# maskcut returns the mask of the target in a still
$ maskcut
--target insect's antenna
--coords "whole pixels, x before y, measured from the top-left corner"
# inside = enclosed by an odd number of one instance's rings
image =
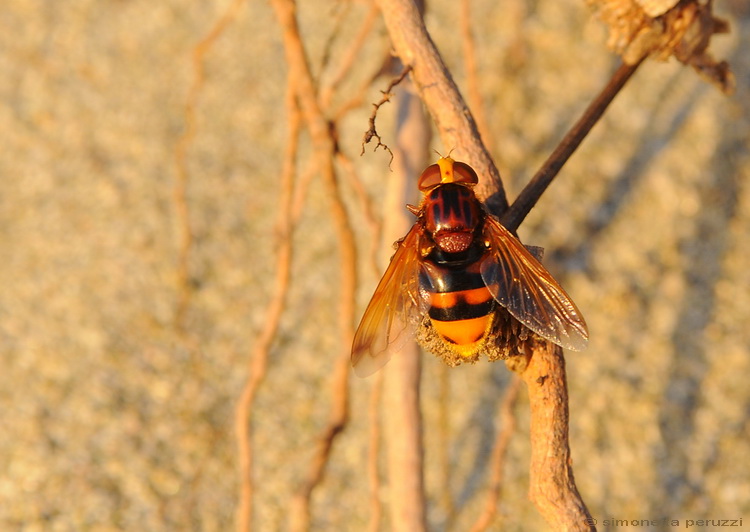
[[[450,158],[452,153],[456,148],[454,147],[450,149],[449,153],[445,156],[444,156],[437,150],[433,148],[433,151],[441,158]]]

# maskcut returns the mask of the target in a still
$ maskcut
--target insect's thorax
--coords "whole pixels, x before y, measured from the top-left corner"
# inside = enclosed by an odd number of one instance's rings
[[[422,204],[423,220],[424,227],[431,236],[437,246],[446,253],[458,253],[466,251],[475,242],[476,234],[482,225],[484,213],[481,204],[470,187],[458,184],[451,183],[437,186],[426,194]]]

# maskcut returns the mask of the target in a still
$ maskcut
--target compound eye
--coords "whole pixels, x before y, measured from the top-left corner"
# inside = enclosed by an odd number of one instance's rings
[[[455,182],[471,185],[478,183],[478,176],[476,172],[467,164],[462,162],[456,161],[453,166],[455,176]]]
[[[423,192],[435,187],[441,183],[441,170],[439,164],[434,164],[427,167],[422,173],[419,178],[418,183],[419,190]]]

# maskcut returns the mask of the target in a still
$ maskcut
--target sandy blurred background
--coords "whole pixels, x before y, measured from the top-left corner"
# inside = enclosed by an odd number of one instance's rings
[[[59,531],[154,530],[227,530],[233,527],[238,485],[232,415],[271,290],[278,180],[286,137],[283,103],[285,67],[278,27],[267,2],[247,2],[204,58],[205,78],[197,100],[195,134],[187,148],[187,204],[194,244],[188,261],[192,291],[182,328],[175,327],[181,230],[175,152],[186,126],[185,105],[194,74],[190,53],[230,2],[115,0],[5,0],[0,8],[0,340],[0,530]],[[640,70],[520,230],[524,241],[547,248],[546,262],[586,315],[592,337],[588,351],[567,356],[571,399],[571,444],[578,487],[597,519],[740,519],[750,528],[750,96],[750,10],[743,0],[718,0],[715,11],[731,20],[732,34],[714,39],[714,54],[731,62],[739,89],[730,99],[678,64],[648,63]],[[579,0],[479,1],[473,3],[481,87],[494,140],[493,150],[512,199],[612,71],[617,61],[604,47],[605,31]],[[289,498],[309,460],[330,405],[328,385],[336,344],[336,244],[324,186],[314,179],[296,230],[291,293],[256,409],[256,525],[261,531],[286,529]],[[510,378],[503,364],[482,364],[450,370],[446,389],[440,360],[425,355],[423,395],[430,529],[467,530],[481,507],[499,400]],[[352,378],[352,421],[336,444],[324,481],[313,497],[313,530],[364,530],[370,515],[365,461],[368,447],[367,404],[373,381]],[[365,3],[301,1],[299,15],[313,69],[325,80],[324,59],[335,65],[369,9]],[[500,509],[505,531],[547,529],[528,499],[528,410],[523,398],[516,409],[519,426],[511,445]],[[358,157],[371,106],[387,83],[382,77],[370,87],[362,105],[339,125],[341,149],[352,158],[372,198],[377,201],[389,159],[381,152]],[[466,83],[456,25],[458,2],[431,2],[427,24],[461,87]],[[382,61],[388,46],[380,24],[368,43],[365,56],[336,97],[342,102]],[[363,257],[372,237],[353,200],[350,206]],[[363,265],[359,297],[362,310],[377,280]],[[394,106],[381,112],[381,130],[387,143]],[[437,459],[445,450],[451,462],[448,486]],[[380,493],[387,506],[388,482]]]

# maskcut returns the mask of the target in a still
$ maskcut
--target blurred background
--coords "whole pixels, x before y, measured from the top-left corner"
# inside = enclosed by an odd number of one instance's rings
[[[279,27],[268,2],[242,3],[195,68],[193,52],[231,3],[128,0],[6,0],[0,8],[0,351],[0,530],[228,530],[234,526],[239,486],[233,415],[273,290],[283,151],[288,141],[284,102],[286,68]],[[546,247],[546,265],[570,293],[588,320],[591,339],[587,352],[567,354],[571,418],[571,446],[577,485],[595,519],[743,519],[750,528],[750,188],[750,8],[743,0],[717,0],[714,12],[730,21],[732,33],[713,39],[714,56],[728,60],[737,78],[737,92],[729,98],[674,61],[643,65],[519,230],[525,243]],[[618,59],[605,48],[606,29],[580,0],[474,1],[472,7],[478,78],[494,155],[512,200],[616,67]],[[255,529],[287,530],[289,503],[331,409],[330,377],[340,345],[336,307],[339,252],[325,187],[313,174],[294,231],[290,290],[254,410]],[[500,362],[446,369],[439,359],[426,354],[422,390],[429,529],[467,530],[482,508],[500,401],[512,375]],[[312,495],[312,530],[365,530],[372,516],[367,470],[370,396],[375,380],[351,376],[351,420],[335,443],[323,482]],[[337,124],[339,143],[372,201],[381,199],[390,157],[380,150],[359,156],[368,118],[389,78],[372,79],[389,53],[387,34],[377,18],[357,62],[332,97],[331,109],[362,96]],[[329,80],[370,10],[369,2],[299,2],[298,16],[310,64],[321,84]],[[514,410],[518,426],[510,443],[496,526],[506,530],[547,530],[528,497],[528,409],[523,389]],[[426,24],[462,91],[466,77],[456,2],[436,1],[429,3]],[[363,264],[374,236],[349,181],[342,186],[361,257],[358,314],[371,296],[378,277]],[[385,104],[378,118],[384,143],[391,139],[395,104]],[[310,144],[303,136],[298,157],[304,175]],[[390,486],[384,478],[378,496],[387,506]],[[183,251],[186,219],[192,239],[188,254]],[[639,529],[669,530],[664,524]]]

